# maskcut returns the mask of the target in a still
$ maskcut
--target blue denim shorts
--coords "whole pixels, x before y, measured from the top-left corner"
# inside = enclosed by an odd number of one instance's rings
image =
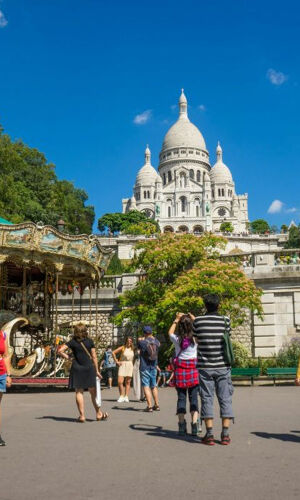
[[[0,375],[0,393],[5,393],[6,391],[6,380],[7,376],[5,373],[4,375]]]
[[[149,368],[148,370],[144,370],[140,372],[141,376],[141,383],[143,387],[148,387],[153,388],[157,386],[156,378],[157,376],[157,370],[154,366],[153,368]]]

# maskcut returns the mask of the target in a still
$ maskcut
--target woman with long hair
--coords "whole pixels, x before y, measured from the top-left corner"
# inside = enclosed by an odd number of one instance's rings
[[[197,367],[197,344],[193,336],[193,321],[189,314],[178,313],[169,330],[169,337],[175,348],[175,357],[173,362],[175,370],[175,385],[178,397],[177,402],[177,409],[179,432],[180,435],[185,435],[187,432],[187,426],[185,418],[186,410],[186,399],[188,394],[190,403],[191,423],[191,432],[195,437],[198,433],[198,417],[199,413],[198,396],[199,377]]]
[[[58,354],[68,360],[70,356],[66,353],[67,349],[71,349],[74,357],[72,363],[69,378],[69,389],[75,389],[76,397],[76,402],[79,413],[78,422],[85,422],[84,400],[83,393],[87,388],[91,396],[92,403],[96,412],[96,419],[99,421],[108,419],[108,414],[102,412],[96,401],[96,375],[100,379],[102,378],[99,371],[95,347],[93,340],[89,338],[86,325],[81,322],[74,327],[74,336],[69,342],[59,347]]]
[[[113,356],[116,363],[119,367],[118,374],[118,383],[119,391],[120,395],[117,402],[129,402],[129,396],[131,381],[133,374],[134,348],[133,341],[132,337],[126,337],[124,345],[118,348],[113,351]],[[119,354],[119,360],[116,356]]]
[[[0,331],[0,425],[1,423],[1,403],[3,395],[6,391],[6,388],[10,387],[12,383],[10,373],[11,367],[9,354],[8,349],[8,339],[4,331]],[[5,446],[6,444],[2,438],[0,433],[0,446]]]

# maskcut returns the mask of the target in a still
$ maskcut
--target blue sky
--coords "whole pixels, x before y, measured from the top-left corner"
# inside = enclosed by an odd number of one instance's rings
[[[136,173],[143,164],[145,145],[149,143],[152,153],[152,164],[157,167],[159,153],[165,133],[177,117],[177,101],[183,86],[189,103],[189,117],[203,133],[213,164],[217,141],[222,142],[224,162],[231,168],[238,194],[249,192],[249,220],[262,217],[277,225],[294,220],[300,223],[299,169],[300,147],[299,135],[300,95],[299,41],[300,3],[296,0],[227,0],[186,0],[118,1],[83,0],[0,0],[0,122],[13,138],[22,138],[26,143],[43,151],[51,162],[55,163],[59,177],[71,180],[88,192],[90,203],[94,204],[97,218],[107,212],[121,211],[121,198],[131,196]],[[147,117],[140,123],[135,119],[139,114]]]

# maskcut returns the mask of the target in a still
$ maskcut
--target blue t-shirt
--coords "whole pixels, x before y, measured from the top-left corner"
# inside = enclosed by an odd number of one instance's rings
[[[116,367],[116,364],[113,357],[112,350],[110,349],[106,351],[105,350],[104,357],[104,365],[103,363],[104,368],[112,368]]]
[[[150,343],[154,343],[157,347],[157,353],[160,346],[160,342],[155,338],[151,337],[144,340],[142,340],[138,341],[138,347],[140,351],[140,371],[143,371],[148,370],[152,368],[156,368],[158,361],[158,359],[154,360],[149,360],[149,355],[147,349],[147,345],[150,341]]]

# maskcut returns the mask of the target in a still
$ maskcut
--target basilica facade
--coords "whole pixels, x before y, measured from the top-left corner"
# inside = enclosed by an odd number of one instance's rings
[[[247,232],[248,214],[248,194],[236,195],[235,186],[230,170],[223,161],[223,153],[219,142],[216,149],[216,162],[212,167],[204,139],[200,131],[188,118],[187,100],[182,90],[179,102],[179,118],[170,128],[165,136],[159,158],[158,172],[151,164],[151,155],[148,145],[145,151],[145,162],[143,166],[138,172],[134,186],[132,197],[123,199],[122,204],[123,213],[133,210],[138,210],[158,221],[162,232],[178,232],[201,233],[205,231],[219,232],[221,222],[231,222],[235,233],[242,233]]]

